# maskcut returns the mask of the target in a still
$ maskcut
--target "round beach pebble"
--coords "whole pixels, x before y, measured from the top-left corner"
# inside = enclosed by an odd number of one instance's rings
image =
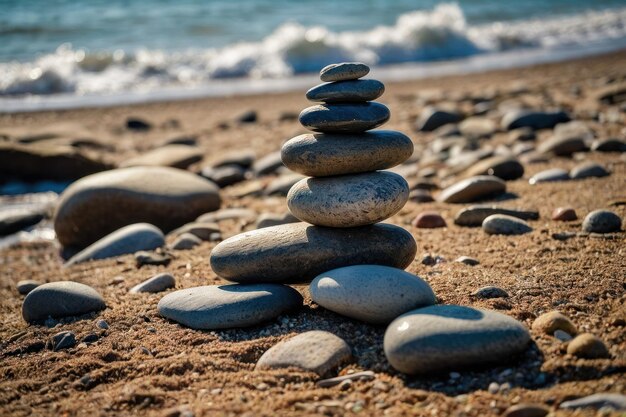
[[[502,214],[495,214],[490,216],[489,216],[483,221],[482,226],[483,230],[487,233],[497,235],[520,235],[532,231],[532,228],[523,220],[516,217]]]
[[[76,254],[66,262],[65,266],[68,266],[92,260],[104,259],[133,253],[144,250],[152,250],[165,245],[165,239],[162,232],[156,227],[150,224],[144,223],[138,223],[126,226],[102,238]]]
[[[48,317],[57,318],[72,316],[76,316],[104,309],[106,307],[103,297],[94,289],[86,285],[70,281],[60,281],[40,285],[29,293],[25,298],[22,307],[22,315],[25,321],[31,323],[47,319]]]
[[[160,315],[194,329],[211,330],[252,326],[272,319],[284,313],[300,307],[303,300],[301,295],[291,287],[277,284],[258,284],[240,285],[231,285],[194,287],[176,291],[165,296],[159,301],[157,308]]]
[[[552,220],[559,221],[573,221],[578,219],[577,215],[574,209],[570,207],[558,207],[553,211],[552,216]]]
[[[574,356],[588,359],[609,358],[610,354],[606,346],[602,340],[593,334],[587,333],[582,333],[569,342],[567,349],[567,353]]]
[[[341,63],[329,64],[320,71],[320,79],[326,82],[337,81],[354,80],[363,77],[369,73],[370,69],[367,65],[359,62],[345,62]]]
[[[432,305],[436,303],[435,294],[427,283],[419,277],[400,269],[377,265],[355,265],[332,270],[319,275],[311,282],[310,287],[311,298],[322,307],[348,317],[374,324],[385,324],[402,314],[416,308]]]
[[[265,352],[257,362],[256,369],[264,369],[294,367],[314,372],[321,376],[324,376],[350,360],[352,356],[350,347],[343,339],[327,331],[314,330],[303,333],[278,343]]]
[[[129,290],[130,293],[155,293],[163,291],[170,288],[172,288],[176,285],[175,278],[171,274],[167,273],[161,273],[154,276],[149,279],[138,284]]]
[[[65,190],[61,196],[54,218],[54,228],[61,244],[81,249],[112,232],[130,224],[146,222],[154,225],[166,233],[197,218],[201,214],[218,209],[220,204],[219,190],[215,184],[189,172],[173,168],[159,167],[134,167],[113,170],[85,177],[77,181]]]
[[[591,233],[608,233],[620,231],[622,222],[620,217],[612,211],[606,210],[596,210],[589,213],[585,218],[582,225],[583,231]]]
[[[358,173],[386,169],[396,166],[407,160],[413,153],[414,148],[411,139],[399,132],[386,130],[376,130],[357,134],[304,134],[291,139],[283,145],[281,152],[282,161],[289,169],[308,176],[319,177]]]
[[[439,195],[438,200],[442,202],[451,203],[467,203],[487,198],[502,193],[506,192],[506,185],[503,180],[494,176],[487,175],[483,176],[477,176],[465,179],[458,182],[443,190]]]
[[[530,340],[530,336],[527,330],[521,323],[509,316],[489,310],[453,305],[441,305],[422,308],[407,313],[394,320],[386,330],[384,338],[384,352],[391,365],[399,371],[408,374],[420,374],[473,367],[489,363],[506,363],[515,355],[525,350]]]
[[[339,104],[322,104],[309,107],[305,109],[300,113],[299,118],[301,124],[308,129],[318,132],[337,133],[354,133],[363,132],[377,127],[388,121],[390,114],[389,109],[382,104],[374,102],[367,102],[365,103]]]
[[[423,212],[418,214],[414,220],[412,221],[412,225],[417,228],[439,228],[447,226],[446,222],[440,214],[436,212],[429,212]]]
[[[287,204],[292,214],[301,220],[315,225],[341,228],[361,226],[379,222],[390,217],[399,211],[408,200],[409,188],[405,179],[401,176],[391,172],[381,171],[375,172],[334,177],[314,178],[306,178],[295,184],[289,192],[287,198]]]
[[[322,272],[349,265],[368,264],[380,264],[404,269],[413,261],[417,250],[416,243],[411,234],[401,227],[388,224],[382,224],[346,229],[338,229],[313,226],[300,222],[291,224],[269,227],[240,234],[218,244],[211,253],[210,261],[213,271],[219,276],[228,280],[239,282],[307,282]]]
[[[366,80],[354,80],[326,83],[321,84],[314,87],[307,91],[306,97],[309,101],[330,103],[345,102],[362,102],[374,100],[382,95],[385,89],[382,82],[375,80],[370,79]]]
[[[545,313],[536,318],[532,325],[532,329],[539,332],[550,335],[553,335],[555,331],[560,330],[572,335],[578,334],[576,327],[569,318],[558,311],[551,311],[546,313]]]

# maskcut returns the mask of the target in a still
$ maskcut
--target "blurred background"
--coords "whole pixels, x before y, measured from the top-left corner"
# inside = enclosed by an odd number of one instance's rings
[[[14,106],[20,98],[60,94],[72,97],[111,95],[153,94],[161,90],[186,91],[201,88],[208,95],[235,79],[239,89],[267,80],[287,82],[295,76],[317,71],[328,63],[347,60],[358,60],[380,68],[395,68],[395,77],[416,76],[415,70],[445,62],[447,70],[458,71],[518,65],[522,55],[525,64],[620,49],[626,46],[626,5],[623,0],[532,0],[520,2],[493,0],[470,0],[454,3],[425,0],[342,0],[289,1],[285,0],[142,0],[0,0],[0,101]]]

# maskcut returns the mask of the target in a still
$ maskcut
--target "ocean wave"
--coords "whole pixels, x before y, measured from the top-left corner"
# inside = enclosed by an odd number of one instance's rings
[[[128,91],[148,91],[165,87],[191,87],[205,84],[212,80],[228,78],[281,78],[314,71],[329,63],[341,61],[361,61],[373,66],[415,62],[423,62],[461,58],[483,53],[505,51],[518,48],[553,48],[563,45],[584,45],[596,40],[619,39],[626,37],[626,8],[591,12],[565,17],[507,22],[495,22],[478,26],[469,26],[461,9],[457,4],[441,4],[431,10],[410,12],[399,16],[393,26],[379,26],[367,31],[334,32],[322,26],[309,27],[295,22],[285,23],[259,42],[236,43],[222,48],[173,52],[154,50],[88,52],[64,43],[53,53],[42,56],[31,62],[16,62],[0,63],[0,95],[8,96],[53,94],[57,93],[88,94],[101,94]]]

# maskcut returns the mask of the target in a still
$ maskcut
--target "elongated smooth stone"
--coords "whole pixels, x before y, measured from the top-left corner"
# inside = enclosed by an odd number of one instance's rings
[[[379,103],[373,102],[353,104],[324,104],[312,106],[305,109],[300,113],[299,119],[301,124],[308,129],[318,132],[339,133],[354,133],[366,131],[377,127],[387,122],[390,116],[389,108]]]
[[[289,192],[287,198],[287,203],[292,214],[301,220],[315,225],[341,228],[362,226],[379,222],[390,217],[399,211],[407,202],[409,194],[409,187],[405,179],[401,176],[392,172],[380,171],[359,174],[321,178],[305,178],[294,185]]]
[[[400,132],[387,130],[376,130],[357,134],[304,134],[293,138],[283,145],[281,155],[283,163],[290,169],[308,176],[318,177],[349,174],[373,171],[391,168],[402,163],[412,155],[414,146],[410,138]]]
[[[377,80],[367,79],[369,80],[356,80],[325,83],[316,86],[307,91],[306,98],[310,101],[317,101],[329,103],[352,102],[364,102],[374,100],[382,95],[385,89],[383,84]]]
[[[210,263],[214,272],[221,277],[231,281],[245,283],[270,282],[307,282],[322,273],[343,266],[365,264],[385,265],[404,269],[413,261],[417,250],[416,243],[411,234],[403,228],[389,224],[379,224],[357,228],[337,229],[314,226],[304,223],[294,223],[260,229],[240,234],[223,241],[214,248],[211,254]]]

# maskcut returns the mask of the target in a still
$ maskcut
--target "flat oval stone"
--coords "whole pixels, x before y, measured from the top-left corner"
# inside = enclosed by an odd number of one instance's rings
[[[134,253],[143,250],[152,250],[165,245],[165,239],[163,233],[153,225],[145,223],[139,223],[126,226],[108,235],[97,241],[73,256],[64,264],[68,266],[92,260],[104,259]]]
[[[488,234],[503,235],[520,235],[532,231],[532,229],[525,221],[513,216],[509,216],[502,214],[495,214],[488,217],[483,221],[482,226],[483,230]]]
[[[536,130],[552,128],[558,124],[567,122],[571,120],[568,114],[562,111],[550,112],[536,111],[524,109],[518,109],[508,112],[502,119],[502,125],[505,129],[510,130],[526,127]]]
[[[310,287],[311,298],[322,307],[342,315],[374,324],[385,324],[402,314],[416,308],[432,305],[436,303],[435,294],[427,283],[419,277],[397,268],[377,265],[355,265],[336,269],[320,274],[311,282]]]
[[[159,301],[157,308],[160,315],[193,329],[212,330],[252,326],[275,318],[284,313],[301,307],[303,298],[294,288],[277,284],[256,284],[236,285],[206,286],[195,287],[176,291],[165,296]]]
[[[48,317],[57,318],[72,316],[76,316],[104,309],[106,306],[103,298],[96,290],[89,286],[80,283],[68,281],[61,281],[43,284],[32,290],[25,298],[22,307],[22,315],[25,321],[32,323],[47,319]]]
[[[317,177],[341,175],[373,171],[391,168],[407,160],[413,153],[414,148],[411,139],[398,131],[376,130],[357,134],[304,134],[291,139],[283,145],[281,152],[282,162],[291,170],[309,176]]]
[[[17,282],[16,287],[16,288],[21,295],[25,295],[27,294],[37,287],[41,285],[41,283],[37,281],[28,279],[26,280],[21,280]]]
[[[407,313],[394,320],[386,330],[384,340],[384,352],[391,365],[400,372],[411,374],[421,374],[479,366],[489,363],[505,363],[515,355],[525,350],[530,340],[529,332],[521,323],[509,316],[489,310],[453,305],[440,305],[422,308]]]
[[[374,100],[382,95],[385,89],[382,82],[375,80],[370,79],[366,80],[355,80],[324,83],[316,86],[307,91],[306,98],[310,101],[317,101],[329,103],[348,102],[362,102]]]
[[[494,214],[502,214],[519,218],[523,220],[535,220],[539,219],[539,212],[536,210],[527,210],[511,208],[506,208],[487,205],[473,205],[460,210],[455,216],[454,223],[461,226],[474,227],[481,226],[484,220],[488,217]]]
[[[340,229],[313,226],[305,223],[289,224],[265,228],[237,235],[218,244],[211,253],[210,263],[213,270],[219,277],[238,282],[305,282],[326,271],[344,266],[363,264],[380,264],[404,269],[413,261],[417,250],[416,244],[411,234],[401,227],[388,224],[377,224],[358,228]]]
[[[581,179],[594,177],[598,178],[603,177],[610,175],[610,172],[600,164],[593,162],[588,162],[576,166],[570,171],[569,176],[573,179]]]
[[[369,102],[365,103],[343,104],[325,104],[312,106],[305,109],[300,113],[299,118],[301,124],[308,129],[318,132],[337,133],[354,133],[363,132],[377,127],[383,124],[389,120],[390,114],[389,109],[382,104],[374,102]]]
[[[539,183],[546,182],[565,181],[570,179],[569,173],[565,170],[560,168],[552,168],[540,172],[532,176],[529,180],[529,184],[533,185]]]
[[[427,106],[421,113],[417,121],[415,126],[418,131],[433,131],[445,125],[459,122],[464,118],[460,113],[453,111],[449,111],[431,106]]]
[[[327,331],[314,330],[303,333],[278,343],[265,352],[257,362],[256,369],[264,369],[294,367],[314,372],[321,376],[325,376],[344,363],[348,362],[352,356],[350,347],[343,339]]]
[[[130,293],[155,293],[163,291],[170,288],[172,288],[176,285],[175,278],[171,274],[167,273],[162,273],[154,276],[149,279],[138,284],[129,290]]]
[[[438,198],[439,201],[449,203],[467,203],[487,198],[488,197],[506,192],[506,185],[504,181],[494,176],[477,176],[465,179],[452,185],[441,192]]]
[[[618,215],[611,211],[607,210],[596,210],[589,213],[585,218],[582,225],[583,231],[591,233],[607,233],[616,232],[621,229],[622,220]]]
[[[63,246],[72,246],[81,249],[112,232],[130,224],[146,222],[154,225],[166,233],[197,218],[201,214],[218,209],[221,202],[217,185],[189,172],[173,168],[161,167],[134,167],[108,171],[86,177],[74,183],[63,192],[55,214],[54,227],[58,238]]]
[[[318,226],[337,227],[354,227],[377,223],[395,214],[404,206],[408,199],[409,189],[407,182],[401,176],[391,172],[382,171],[376,172],[321,178],[307,178],[300,181],[291,188],[287,197],[287,203],[292,214],[301,220]]]
[[[522,177],[524,173],[524,167],[517,159],[507,156],[495,156],[480,161],[468,169],[467,175],[471,176],[482,175],[492,175],[505,180],[514,180]]]
[[[326,82],[335,81],[354,80],[363,77],[369,73],[370,69],[367,65],[359,62],[344,62],[342,63],[330,64],[320,70],[320,79]]]

